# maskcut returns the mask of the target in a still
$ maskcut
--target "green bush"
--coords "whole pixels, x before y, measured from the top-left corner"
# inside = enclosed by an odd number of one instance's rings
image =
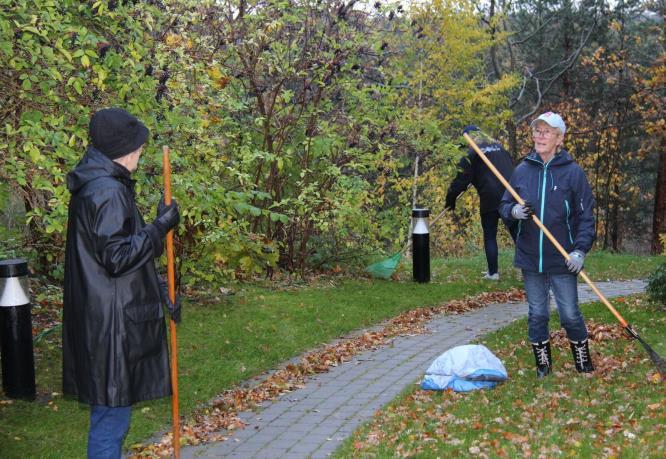
[[[666,263],[659,266],[648,278],[648,285],[646,290],[649,297],[653,300],[666,305]]]
[[[19,240],[0,233],[1,252],[29,251],[31,267],[55,280],[62,278],[68,201],[66,174],[78,163],[88,143],[87,128],[91,113],[102,107],[122,106],[145,122],[151,133],[136,179],[137,204],[147,219],[153,213],[161,191],[161,146],[168,145],[171,150],[173,192],[183,213],[175,245],[185,283],[257,276],[277,268],[303,272],[349,263],[384,246],[390,254],[405,241],[412,197],[415,157],[419,155],[418,197],[435,209],[441,207],[445,188],[455,170],[459,152],[444,132],[459,132],[461,120],[476,117],[496,126],[507,117],[508,88],[518,81],[511,77],[493,83],[485,81],[482,50],[492,45],[484,30],[474,27],[434,30],[447,46],[444,56],[437,45],[432,52],[438,63],[430,75],[413,74],[414,65],[428,60],[429,48],[410,31],[414,22],[399,14],[388,31],[384,12],[347,14],[336,2],[254,2],[249,14],[228,15],[227,9],[243,11],[240,2],[203,2],[190,0],[132,1],[16,0],[0,10],[0,84],[8,89],[0,94],[0,180],[24,203],[23,237]],[[456,23],[477,23],[474,11],[457,11]],[[454,246],[459,241],[445,236],[442,243]]]

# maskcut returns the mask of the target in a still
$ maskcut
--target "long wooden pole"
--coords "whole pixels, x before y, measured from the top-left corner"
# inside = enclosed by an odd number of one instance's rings
[[[526,203],[490,161],[469,135],[465,133],[463,136],[470,145],[519,204],[523,205]],[[618,312],[599,290],[585,272],[581,270],[579,274],[590,287],[603,303],[613,314],[623,327],[628,328],[628,323]],[[539,219],[536,215],[532,214],[532,219],[566,260],[570,259],[569,255],[566,251]]]
[[[172,404],[173,438],[174,458],[179,459],[180,455],[180,431],[178,381],[178,361],[176,324],[172,317],[169,322],[170,326],[171,362]],[[168,291],[169,297],[172,303],[176,302],[175,287],[175,271],[173,241],[173,229],[167,233],[166,240],[167,270]],[[172,200],[171,187],[171,172],[168,146],[163,146],[164,201],[166,205],[170,205]]]

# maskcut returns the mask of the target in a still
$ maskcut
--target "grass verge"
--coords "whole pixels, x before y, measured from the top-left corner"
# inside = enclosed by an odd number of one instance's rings
[[[308,350],[357,330],[377,324],[400,313],[417,307],[436,305],[449,300],[492,290],[501,290],[520,285],[515,270],[509,267],[513,256],[506,251],[501,254],[502,280],[496,283],[480,280],[480,273],[485,269],[485,259],[481,256],[462,259],[433,259],[431,284],[411,283],[411,266],[403,264],[395,281],[322,277],[306,285],[235,285],[236,294],[232,296],[218,295],[212,287],[185,300],[184,319],[178,330],[179,350],[181,413],[186,416],[199,406],[223,391],[255,377]],[[0,397],[0,441],[2,458],[85,457],[88,407],[62,397],[60,376],[61,358],[59,331],[41,340],[35,347],[38,394],[36,402],[13,401]],[[126,446],[145,440],[157,432],[168,430],[170,423],[170,399],[163,399],[136,405]],[[645,277],[664,257],[633,257],[598,254],[606,257],[594,274],[596,280],[620,274],[628,278]],[[38,315],[44,312],[37,305],[32,314]],[[596,255],[590,255],[588,262],[593,267]]]
[[[466,393],[423,391],[416,386],[382,410],[339,449],[334,457],[533,457],[662,457],[666,447],[666,402],[664,398],[664,386],[642,347],[624,337],[620,327],[601,303],[583,305],[583,311],[591,331],[591,348],[596,371],[588,376],[576,373],[568,343],[562,331],[553,334],[554,373],[543,380],[536,380],[532,353],[526,340],[526,319],[486,336],[481,342],[502,359],[511,379],[493,390]],[[666,351],[666,311],[639,296],[616,300],[647,340],[662,356]],[[551,323],[558,323],[555,315]]]

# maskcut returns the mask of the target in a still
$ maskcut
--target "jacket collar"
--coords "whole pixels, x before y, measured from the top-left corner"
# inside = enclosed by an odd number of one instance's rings
[[[111,160],[105,155],[93,147],[89,146],[82,158],[75,168],[67,176],[68,189],[72,192],[76,191],[92,180],[103,177],[112,177],[125,185],[134,191],[135,180],[131,179],[131,173],[123,166]]]
[[[573,162],[573,160],[568,152],[564,149],[560,149],[553,157],[548,163],[548,166],[557,166],[567,164]],[[545,164],[538,153],[534,150],[531,150],[525,158],[524,158],[527,163],[544,167]]]

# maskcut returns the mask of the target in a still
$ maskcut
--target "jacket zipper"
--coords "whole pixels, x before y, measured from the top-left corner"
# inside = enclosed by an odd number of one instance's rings
[[[547,171],[548,163],[544,164],[543,181],[542,187],[541,210],[540,219],[543,224],[544,220],[546,195]],[[543,271],[543,241],[544,235],[543,230],[540,229],[539,248],[539,272],[542,273]]]
[[[541,185],[541,206],[540,219],[542,223],[544,222],[546,195],[547,171],[548,166],[554,157],[546,163],[541,162],[534,159],[528,158],[529,159],[536,162],[538,164],[543,166],[543,181]],[[543,273],[543,243],[544,235],[543,230],[539,229],[539,273]]]
[[[567,217],[566,221],[568,230],[568,233],[571,244],[573,244],[574,241],[573,241],[571,229],[569,221],[570,213],[570,207],[568,202],[569,201],[565,199],[565,204],[567,213]]]

